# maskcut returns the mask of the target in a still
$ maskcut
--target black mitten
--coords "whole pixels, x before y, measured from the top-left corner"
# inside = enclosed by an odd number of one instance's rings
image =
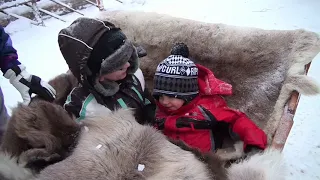
[[[247,145],[244,151],[246,154],[250,154],[251,155],[262,152],[264,150],[254,145]]]

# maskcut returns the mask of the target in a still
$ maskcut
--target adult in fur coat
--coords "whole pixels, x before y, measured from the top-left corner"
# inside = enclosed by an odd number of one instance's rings
[[[140,125],[135,119],[131,110],[127,109],[122,109],[109,113],[105,111],[103,105],[92,114],[90,112],[82,122],[82,128],[78,143],[72,154],[64,160],[55,164],[49,166],[34,177],[30,177],[30,173],[25,172],[21,165],[14,164],[4,154],[0,154],[0,158],[4,159],[0,164],[0,176],[5,177],[6,180],[27,180],[31,179],[35,180],[89,180],[87,179],[102,180],[136,179],[159,180],[164,179],[169,180],[186,179],[209,180],[279,180],[283,179],[283,162],[279,151],[268,150],[261,154],[256,154],[246,160],[233,165],[226,170],[223,166],[223,162],[212,153],[202,154],[192,149],[184,148],[188,151],[184,150],[167,140],[165,136],[152,127]]]

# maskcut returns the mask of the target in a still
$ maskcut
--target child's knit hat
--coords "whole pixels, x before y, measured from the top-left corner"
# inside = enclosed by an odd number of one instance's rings
[[[158,65],[156,71],[154,78],[154,84],[153,95],[157,100],[161,95],[165,95],[185,100],[187,103],[197,96],[199,92],[198,83],[198,69],[193,61],[188,58],[189,54],[188,48],[185,44],[181,43],[176,43],[173,47],[171,51],[171,55],[169,56]]]

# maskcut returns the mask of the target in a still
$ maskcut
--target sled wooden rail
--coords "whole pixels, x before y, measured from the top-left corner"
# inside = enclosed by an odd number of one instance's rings
[[[52,17],[62,21],[66,22],[66,20],[57,14],[54,13],[44,9],[38,6],[37,3],[41,0],[14,0],[8,5],[4,4],[1,6],[0,7],[0,12],[17,19],[26,18],[22,16],[17,14],[18,13],[11,13],[6,10],[8,9],[20,6],[26,6],[31,8],[35,18],[35,20],[29,19],[28,19],[31,23],[36,25],[40,25],[44,26],[43,18],[41,15],[41,13],[45,14]],[[46,1],[51,1],[65,8],[71,12],[74,12],[79,14],[83,16],[84,14],[78,10],[77,10],[73,8],[67,4],[62,2],[59,0],[48,0]],[[99,1],[101,0],[96,0]]]
[[[2,13],[15,18],[16,19],[27,19],[21,15],[20,15],[16,13],[12,13],[6,10],[20,6],[26,6],[31,8],[34,15],[34,20],[32,19],[27,18],[29,22],[36,25],[40,25],[45,26],[44,23],[43,18],[40,14],[44,14],[65,22],[67,21],[64,18],[57,14],[48,10],[42,8],[37,5],[37,3],[41,0],[13,0],[12,2],[8,3],[4,3],[4,4],[0,6],[0,13]],[[84,16],[84,14],[78,10],[65,3],[60,0],[47,0],[45,1],[50,1],[63,7],[71,12],[74,12]],[[103,0],[81,0],[84,2],[95,6],[99,8],[100,12],[105,10],[103,2]],[[124,3],[120,0],[114,0],[120,3]]]
[[[20,6],[33,1],[34,0],[26,0],[22,2],[18,2],[10,5],[5,6],[7,5],[1,6],[0,7],[1,10],[8,9],[14,7]]]
[[[13,17],[17,19],[20,19],[25,18],[17,14],[8,12],[6,11],[7,9],[19,6],[27,5],[28,6],[31,8],[33,13],[35,17],[35,21],[30,19],[29,20],[32,24],[39,25],[45,26],[44,25],[44,23],[42,19],[36,2],[40,0],[25,0],[23,1],[18,1],[15,3],[9,3],[12,5],[8,5],[6,6],[5,4],[1,6],[0,7],[0,12],[9,16]]]
[[[297,91],[293,91],[291,94],[291,96],[287,102],[285,106],[284,111],[282,115],[280,120],[279,125],[273,138],[271,146],[282,151],[285,145],[287,139],[289,135],[294,122],[293,120],[299,102],[300,96],[300,95]],[[307,74],[311,64],[311,62],[305,66],[305,74]]]
[[[105,10],[103,0],[96,0],[96,3],[94,3],[90,0],[83,0],[87,2],[88,2],[88,3],[93,5],[99,8],[100,11],[104,11]],[[124,3],[120,0],[114,0],[120,3]]]
[[[77,10],[62,2],[58,0],[51,0],[49,1],[55,2],[55,3],[60,5],[68,9],[73,12],[75,12],[79,14],[84,16],[84,14]]]

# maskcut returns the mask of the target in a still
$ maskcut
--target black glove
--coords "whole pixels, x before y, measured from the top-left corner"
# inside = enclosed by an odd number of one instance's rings
[[[247,145],[244,151],[246,154],[250,154],[251,155],[262,152],[264,150],[254,145]]]
[[[187,127],[192,128],[193,125],[193,128],[198,129],[210,129],[211,131],[212,127],[212,122],[209,120],[199,120],[188,117],[182,117],[178,118],[176,122],[176,126],[179,128]]]
[[[148,124],[153,125],[155,122],[155,115],[156,105],[154,104],[148,104],[150,105],[145,105],[142,110],[143,117],[144,121],[143,124]]]
[[[165,120],[167,119],[164,118],[160,118],[162,119],[155,119],[154,124],[157,128],[159,130],[163,130],[164,128]]]

